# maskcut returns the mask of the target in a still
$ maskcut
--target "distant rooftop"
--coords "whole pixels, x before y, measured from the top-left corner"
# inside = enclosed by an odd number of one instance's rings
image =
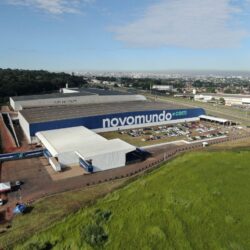
[[[122,92],[113,90],[109,90],[93,88],[81,88],[76,90],[80,92],[72,93],[64,93],[66,94],[60,93],[56,93],[37,95],[32,95],[16,96],[10,97],[15,101],[26,101],[30,100],[47,99],[59,98],[70,97],[84,96],[95,95],[105,96],[112,95],[132,95],[134,94]]]
[[[199,93],[197,94],[195,95],[213,96],[223,97],[241,98],[250,98],[250,94],[235,94],[219,93]]]
[[[81,88],[77,90],[80,92],[78,93],[87,92],[93,94],[102,95],[100,96],[105,95],[131,95],[131,93],[123,92],[115,90],[100,89],[96,88],[92,88],[84,89],[86,88]]]

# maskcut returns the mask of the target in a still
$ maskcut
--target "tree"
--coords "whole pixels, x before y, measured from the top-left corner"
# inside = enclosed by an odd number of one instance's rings
[[[225,100],[222,96],[220,99],[219,97],[219,102],[220,104],[225,105]]]

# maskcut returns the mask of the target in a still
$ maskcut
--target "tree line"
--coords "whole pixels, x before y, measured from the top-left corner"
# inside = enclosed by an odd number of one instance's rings
[[[8,97],[11,96],[25,95],[36,94],[51,93],[59,90],[60,88],[65,87],[65,84],[68,83],[70,87],[81,87],[87,83],[81,76],[77,76],[69,74],[62,72],[60,73],[50,72],[43,70],[32,70],[10,69],[4,69],[0,68],[0,103],[8,102]]]

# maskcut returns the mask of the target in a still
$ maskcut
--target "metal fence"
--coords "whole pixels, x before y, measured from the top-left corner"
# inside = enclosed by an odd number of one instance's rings
[[[112,171],[106,170],[108,171],[99,172],[97,175],[93,174],[92,177],[96,176],[92,179],[90,174],[89,182],[83,184],[84,186],[88,186],[97,184],[108,181],[124,178],[134,176],[157,167],[161,164],[170,160],[180,154],[185,152],[199,149],[203,148],[203,146],[202,142],[199,142],[188,145],[180,146],[174,149],[171,149],[165,152],[158,156],[156,160],[152,162],[144,164],[144,165],[130,169],[129,166],[124,167],[116,169],[114,170],[116,171]],[[224,138],[216,139],[212,141],[209,141],[209,145],[219,144],[221,143],[233,141],[243,139],[250,140],[250,134],[246,134],[248,135],[240,136],[233,136]]]

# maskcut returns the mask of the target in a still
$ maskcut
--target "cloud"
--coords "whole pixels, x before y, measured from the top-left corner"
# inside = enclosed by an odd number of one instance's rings
[[[7,0],[7,3],[14,5],[19,5],[40,9],[49,13],[54,14],[73,13],[80,13],[79,8],[81,4],[87,4],[92,2],[95,0]]]
[[[190,48],[221,48],[238,46],[242,40],[248,35],[247,31],[236,26],[234,19],[242,10],[238,7],[232,4],[231,0],[162,0],[158,4],[154,4],[148,7],[144,13],[136,20],[122,26],[111,28],[115,34],[115,38],[125,43],[126,45],[134,47],[159,47],[170,46]]]

